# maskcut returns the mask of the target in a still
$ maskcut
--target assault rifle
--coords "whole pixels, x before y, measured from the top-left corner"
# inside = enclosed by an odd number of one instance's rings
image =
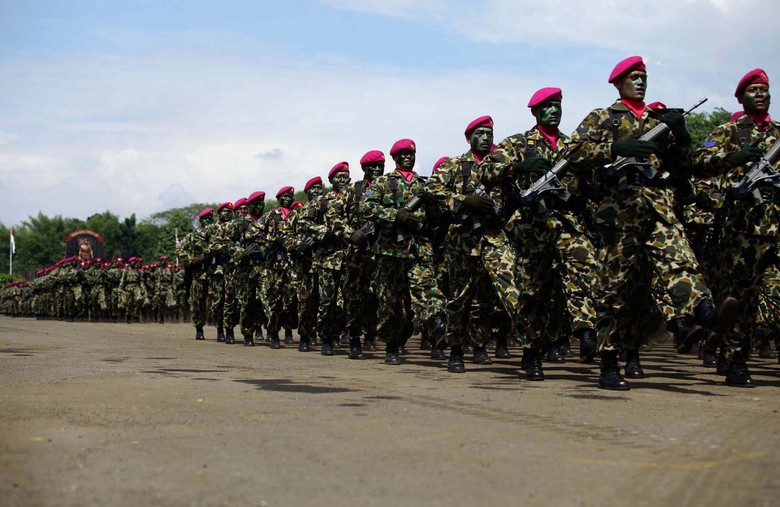
[[[569,164],[566,159],[561,159],[549,170],[529,188],[521,192],[520,199],[522,204],[529,206],[533,203],[537,204],[540,213],[546,212],[546,205],[543,199],[543,194],[548,193],[565,202],[569,200],[571,195],[562,185],[559,178],[562,173],[568,168]]]
[[[422,206],[424,202],[424,197],[421,195],[416,195],[401,207],[411,212],[414,212]],[[396,234],[396,242],[399,243],[403,242],[406,236],[404,229],[405,227],[400,225],[396,225],[390,230]],[[424,227],[424,222],[419,222],[412,225],[406,226],[406,227],[417,233],[421,233]]]
[[[455,223],[468,224],[471,232],[475,232],[481,229],[485,225],[480,218],[480,213],[463,205],[462,204],[454,218]],[[473,194],[490,199],[490,195],[488,194],[484,184],[480,182],[469,195]],[[491,210],[488,216],[496,221],[501,218],[501,208],[498,204],[494,202]]]
[[[753,194],[759,205],[764,200],[759,190],[763,187],[770,186],[780,189],[780,174],[772,168],[772,164],[777,161],[780,150],[780,140],[777,140],[766,152],[759,160],[753,163],[749,170],[741,180],[733,185],[732,191],[735,197],[739,199],[744,199],[749,195]]]
[[[659,175],[649,162],[650,161],[642,157],[630,157],[618,156],[614,162],[603,167],[602,170],[603,175],[609,178],[619,177],[627,168],[631,167],[638,171],[648,183],[657,179],[662,181],[668,179],[670,174],[665,171]],[[639,139],[643,141],[654,141],[671,130],[666,123],[660,123],[640,137]],[[692,107],[683,113],[683,117],[687,115],[707,101],[708,99],[704,97]]]

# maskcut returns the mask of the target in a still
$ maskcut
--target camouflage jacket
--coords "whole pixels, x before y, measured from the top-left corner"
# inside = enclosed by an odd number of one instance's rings
[[[327,206],[324,206],[324,226],[336,236],[336,240],[327,245],[322,245],[317,260],[317,264],[331,269],[342,270],[348,249],[348,240],[353,233],[358,220],[356,214],[355,205],[356,193],[354,187],[349,186],[338,193],[331,191],[328,195]]]
[[[641,135],[661,123],[659,112],[648,109],[638,119],[619,99],[610,108],[593,110],[580,124],[570,138],[568,159],[575,169],[598,184],[600,189],[594,220],[595,224],[618,229],[640,230],[647,226],[648,221],[662,220],[672,226],[681,227],[674,211],[674,192],[662,183],[655,182],[645,183],[631,182],[626,186],[606,177],[601,169],[614,161],[611,145],[616,141],[630,136]],[[675,167],[687,167],[690,160],[690,143],[677,143],[673,134],[669,133],[656,141],[656,151],[649,157],[648,164],[660,174]],[[610,124],[613,117],[617,118],[618,126]]]
[[[237,269],[243,272],[249,272],[255,275],[260,274],[264,267],[266,254],[268,250],[267,237],[267,232],[265,229],[265,221],[261,218],[255,220],[250,217],[237,218],[235,236],[235,242],[233,250],[233,258],[237,265]],[[251,249],[250,255],[247,255],[247,249]]]
[[[439,167],[425,183],[425,194],[439,209],[439,215],[455,217],[450,221],[444,241],[445,248],[450,251],[455,250],[470,256],[481,256],[484,241],[494,245],[507,242],[503,229],[504,222],[501,212],[503,198],[499,186],[493,186],[485,191],[495,203],[497,214],[491,217],[466,207],[463,203],[467,196],[472,194],[482,181],[482,173],[478,162],[471,150],[458,157],[451,158]]]
[[[694,164],[696,169],[704,174],[715,178],[712,193],[722,198],[728,194],[728,190],[740,181],[749,169],[749,166],[732,166],[726,161],[727,157],[745,146],[754,144],[766,151],[780,138],[780,122],[772,121],[766,131],[759,130],[751,119],[744,115],[734,121],[718,126],[694,153]],[[764,198],[762,203],[752,197],[740,200],[732,199],[727,211],[730,228],[751,235],[772,237],[777,236],[780,223],[780,192],[773,189],[767,189],[762,192]],[[779,169],[780,164],[775,162],[773,166],[775,170]]]
[[[413,229],[396,222],[396,216],[400,208],[423,191],[423,179],[416,175],[408,182],[399,171],[394,170],[390,173],[383,175],[375,179],[371,186],[364,191],[364,197],[360,204],[359,209],[365,220],[372,221],[377,225],[378,238],[372,249],[376,254],[410,259],[415,258],[420,258],[429,263],[432,257],[432,247],[429,239],[419,231]],[[413,214],[425,220],[425,208],[421,206]]]
[[[284,246],[285,236],[288,227],[286,218],[281,209],[278,207],[270,210],[267,215],[264,221],[266,234],[266,243],[268,246],[268,250],[266,258],[266,267],[270,269],[285,271],[289,268],[289,261],[286,250]]]
[[[316,240],[311,230],[311,223],[306,217],[316,215],[319,207],[318,199],[313,201],[309,200],[290,214],[285,223],[285,230],[283,238],[283,244],[288,254],[289,260],[304,272],[308,272],[312,268],[314,252],[314,247],[304,248],[303,246],[305,238],[310,238]]]

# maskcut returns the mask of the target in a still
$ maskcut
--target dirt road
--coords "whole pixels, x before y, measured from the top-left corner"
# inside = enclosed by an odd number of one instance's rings
[[[468,363],[465,375],[447,374],[445,362],[433,362],[413,345],[402,366],[385,366],[380,352],[363,361],[348,361],[344,347],[331,358],[287,348],[229,346],[215,342],[213,327],[206,342],[195,342],[190,325],[69,323],[0,317],[0,506],[444,506],[569,505],[780,506],[780,367],[775,360],[755,360],[751,369],[760,386],[750,391],[727,387],[692,356],[678,356],[664,345],[644,356],[647,379],[633,382],[631,392],[607,392],[596,388],[597,368],[572,362],[545,366],[546,381],[531,383],[518,377],[519,356],[482,367]]]

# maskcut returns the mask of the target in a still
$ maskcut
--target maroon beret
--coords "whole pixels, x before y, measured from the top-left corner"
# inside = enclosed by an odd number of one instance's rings
[[[621,76],[633,70],[646,70],[645,64],[640,56],[632,56],[623,60],[616,65],[609,77],[608,82],[612,83]]]
[[[739,82],[735,92],[735,96],[741,104],[741,97],[744,93],[746,88],[751,84],[760,83],[769,85],[768,78],[764,70],[758,68],[752,70],[745,75]]]
[[[217,212],[219,212],[224,209],[226,208],[232,210],[233,208],[233,204],[230,202],[224,202],[218,206]]]
[[[546,87],[540,89],[535,92],[529,101],[527,107],[532,108],[547,101],[562,101],[562,92],[560,88],[554,87]]]
[[[213,216],[214,211],[210,208],[206,208],[199,213],[198,218],[202,219],[208,216]]]
[[[290,193],[294,193],[294,188],[291,186],[284,186],[277,192],[276,197],[277,199],[282,195],[289,192]]]
[[[360,160],[360,164],[364,165],[377,162],[385,162],[385,157],[382,151],[376,150],[371,150],[363,155],[363,156]]]
[[[464,133],[467,140],[470,138],[471,133],[475,130],[480,127],[488,127],[492,129],[494,125],[493,120],[489,115],[485,115],[487,116],[482,116],[470,122],[466,128]]]
[[[307,182],[304,187],[304,192],[307,192],[312,185],[318,184],[322,185],[322,180],[320,176],[316,176],[307,181]]]
[[[301,201],[293,201],[291,204],[290,208],[293,209],[297,209],[301,207],[304,203]]]
[[[248,204],[248,199],[246,198],[240,198],[233,203],[233,209],[236,209],[240,207]]]
[[[391,157],[399,152],[407,149],[413,151],[411,152],[416,152],[416,146],[414,141],[410,139],[401,139],[396,141],[391,148],[390,153]]]
[[[248,202],[252,202],[256,200],[263,200],[264,202],[265,196],[265,192],[261,191],[256,191],[249,195],[247,199]]]
[[[348,162],[344,161],[342,161],[335,165],[331,168],[328,174],[328,179],[332,178],[336,173],[342,171],[349,172],[349,166]]]
[[[439,167],[450,159],[450,157],[444,156],[443,156],[436,161],[433,166],[432,172],[435,173],[439,168]]]

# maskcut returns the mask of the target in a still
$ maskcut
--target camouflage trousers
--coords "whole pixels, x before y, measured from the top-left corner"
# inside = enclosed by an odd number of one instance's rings
[[[765,272],[763,277],[763,281],[759,295],[758,308],[757,325],[761,325],[772,331],[780,331],[780,268],[777,261],[774,261]]]
[[[317,325],[318,333],[322,338],[331,340],[339,338],[344,329],[344,323],[342,307],[340,300],[343,275],[342,271],[319,266],[317,267],[319,292],[319,304],[317,312]]]
[[[446,337],[450,345],[462,345],[470,341],[479,346],[485,346],[491,334],[491,324],[490,317],[492,313],[491,303],[495,302],[493,295],[497,296],[504,310],[510,315],[516,315],[520,294],[515,281],[515,254],[504,234],[490,242],[483,240],[481,247],[481,256],[471,256],[456,248],[448,249],[446,256],[448,264],[448,274],[450,295],[446,303],[447,330]]]
[[[189,302],[192,325],[196,327],[202,327],[206,324],[207,306],[207,298],[209,290],[208,281],[207,277],[193,277],[190,289]]]
[[[538,215],[522,224],[510,222],[509,232],[517,249],[517,283],[524,290],[520,306],[521,318],[527,321],[525,336],[526,343],[540,344],[553,342],[569,332],[587,328],[595,329],[597,324],[596,302],[601,298],[599,275],[600,267],[594,247],[580,227],[575,227],[554,216]]]
[[[173,289],[170,285],[162,287],[160,290],[155,291],[152,296],[152,309],[153,315],[160,319],[173,312],[176,306],[176,301]]]
[[[378,313],[377,332],[380,339],[387,343],[401,343],[406,338],[404,322],[412,322],[414,316],[409,314],[407,303],[407,298],[411,300],[411,310],[421,322],[426,322],[443,312],[445,304],[444,296],[436,284],[432,265],[413,259],[407,259],[391,256],[379,255],[375,275],[377,285]]]
[[[347,322],[345,323],[349,337],[359,337],[364,334],[369,337],[376,337],[377,309],[377,299],[374,291],[373,276],[376,266],[372,252],[362,251],[350,251],[346,261],[345,278],[343,287]]]
[[[721,301],[726,296],[734,296],[739,304],[739,312],[736,327],[725,336],[721,344],[728,359],[746,360],[750,350],[750,345],[759,313],[759,302],[765,275],[771,266],[777,263],[778,247],[776,238],[756,236],[730,230],[722,238],[716,254],[717,261],[712,265],[718,266],[712,281],[713,291]]]
[[[599,314],[597,327],[599,350],[636,349],[640,344],[641,336],[631,325],[648,313],[648,302],[655,298],[667,320],[683,317],[692,317],[695,306],[704,299],[711,299],[711,293],[705,283],[693,252],[680,227],[666,224],[659,220],[650,218],[635,230],[617,229],[602,227],[598,232],[603,242],[601,282],[603,297],[598,309]]]
[[[281,328],[295,328],[297,323],[297,296],[288,267],[284,269],[268,269],[262,291],[264,307],[268,324],[267,330],[272,333],[278,333]]]
[[[265,321],[265,315],[261,296],[262,270],[257,267],[250,267],[246,269],[241,269],[237,272],[236,281],[236,290],[239,313],[239,325],[242,336],[254,336],[255,331],[259,330]]]
[[[90,318],[94,321],[100,321],[105,319],[107,315],[108,305],[107,305],[105,289],[102,285],[97,285],[91,288],[89,296],[89,308]]]
[[[208,295],[213,325],[219,328],[224,327],[226,314],[225,297],[226,289],[224,273],[209,273],[209,291]]]
[[[128,319],[132,318],[136,319],[140,318],[144,303],[146,299],[145,291],[137,284],[129,284],[124,287],[123,298],[124,296],[124,307],[126,310],[126,316]]]
[[[300,337],[309,339],[310,341],[317,336],[317,315],[319,304],[320,291],[319,290],[319,277],[317,272],[310,261],[308,260],[298,264],[299,268],[298,311],[298,333]]]

